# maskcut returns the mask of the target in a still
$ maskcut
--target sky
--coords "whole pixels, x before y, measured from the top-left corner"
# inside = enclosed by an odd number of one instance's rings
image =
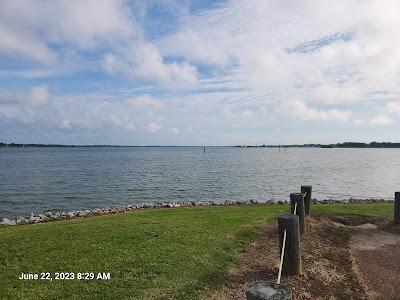
[[[180,0],[79,0],[0,0],[0,142],[78,144],[147,145],[205,145],[333,143],[347,141],[400,141],[400,0],[349,0],[327,1],[251,0],[241,1]]]

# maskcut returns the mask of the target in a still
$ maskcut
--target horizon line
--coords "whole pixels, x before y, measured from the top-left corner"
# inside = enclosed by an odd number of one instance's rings
[[[16,143],[14,142],[10,143],[0,142],[0,147],[65,147],[244,147],[242,148],[249,147],[289,147],[309,147],[328,146],[352,144],[366,145],[377,144],[400,144],[399,142],[378,142],[374,141],[370,142],[356,142],[353,141],[349,142],[325,143],[315,143],[293,144],[243,144],[221,145],[159,145],[155,144],[143,145],[132,145],[110,144],[66,144],[44,143]]]

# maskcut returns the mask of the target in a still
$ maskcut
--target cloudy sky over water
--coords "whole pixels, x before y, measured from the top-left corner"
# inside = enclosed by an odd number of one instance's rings
[[[213,145],[303,143],[327,143],[345,141],[400,141],[400,0],[289,1],[283,0],[212,1],[206,0],[68,1],[0,0],[0,142],[88,144],[159,145]]]

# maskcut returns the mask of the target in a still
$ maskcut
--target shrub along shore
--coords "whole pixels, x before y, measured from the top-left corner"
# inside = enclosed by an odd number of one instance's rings
[[[36,214],[32,212],[30,215],[23,217],[18,217],[14,219],[2,218],[0,226],[9,226],[47,222],[61,220],[79,218],[93,216],[114,214],[145,209],[155,209],[170,208],[185,207],[208,206],[246,205],[275,204],[286,204],[286,201],[277,201],[273,200],[261,201],[252,200],[248,201],[228,201],[205,201],[177,202],[149,203],[131,204],[122,206],[99,208],[83,210],[75,210],[67,212],[53,212],[49,211]],[[312,199],[312,204],[352,204],[375,203],[388,203],[393,202],[393,199],[382,199],[368,198],[362,199],[358,198],[342,199],[343,200],[334,199],[320,200]]]

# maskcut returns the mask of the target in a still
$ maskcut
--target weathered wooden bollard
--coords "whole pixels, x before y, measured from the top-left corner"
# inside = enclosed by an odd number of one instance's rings
[[[394,223],[399,224],[400,224],[400,192],[395,192],[395,197],[394,214]]]
[[[292,293],[290,289],[282,285],[276,283],[270,282],[255,282],[248,286],[245,291],[247,300],[292,300]]]
[[[285,215],[278,216],[279,240],[280,253],[282,252],[283,242],[285,229],[286,231],[286,239],[283,259],[282,272],[285,275],[297,275],[301,274],[300,242],[299,219],[298,215],[289,214]]]
[[[306,231],[304,202],[304,195],[301,193],[291,193],[290,195],[291,209],[291,213],[294,214],[295,206],[296,210],[295,214],[299,216],[300,235],[303,236]],[[296,208],[296,203],[297,203],[297,207]]]
[[[305,194],[304,199],[305,211],[305,215],[308,216],[310,215],[311,202],[312,190],[312,186],[308,185],[304,185],[306,186],[301,186],[301,193],[304,194]]]

